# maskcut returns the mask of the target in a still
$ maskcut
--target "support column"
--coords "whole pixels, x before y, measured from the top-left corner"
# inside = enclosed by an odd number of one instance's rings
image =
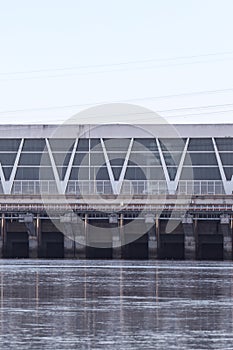
[[[88,230],[88,214],[85,214],[84,223],[80,218],[80,223],[76,225],[75,240],[75,257],[79,259],[85,259],[86,257],[86,249]]]
[[[78,226],[77,228],[77,232],[75,232],[75,257],[78,259],[85,259],[86,257],[86,251],[87,233],[87,226],[88,218],[85,218],[84,224]]]
[[[2,214],[1,219],[1,224],[0,239],[0,258],[3,258],[3,248],[4,244],[5,230],[5,216],[6,215]]]
[[[183,218],[182,221],[184,233],[185,257],[186,260],[195,260],[196,254],[196,244],[194,228],[193,224],[193,220],[192,216],[188,215]]]
[[[160,227],[159,216],[160,215],[156,214],[155,223],[155,230],[157,245],[157,258],[159,258],[160,241]]]
[[[41,239],[42,241],[41,232],[41,219],[39,214],[37,214],[36,223],[36,232],[38,244],[38,257],[40,256],[41,246],[41,242],[42,244]]]
[[[36,236],[30,236],[30,234],[28,238],[29,246],[29,258],[33,259],[38,258],[38,241]]]
[[[85,248],[85,244],[84,235],[85,234],[84,225],[85,227],[87,222],[85,218],[85,225],[83,222],[81,218],[75,213],[71,212],[72,213],[67,213],[60,217],[60,221],[63,227],[64,239],[64,257],[69,259],[72,258],[76,258],[74,257],[80,258],[81,252],[82,249]]]
[[[145,223],[148,228],[147,230],[148,236],[148,258],[153,260],[156,259],[157,259],[157,245],[156,228],[156,224],[154,214],[152,215],[147,215],[145,218]]]
[[[198,219],[199,215],[197,215],[199,214],[195,215],[193,219],[194,231],[195,247],[195,259],[197,260],[199,256],[199,245],[198,228]]]
[[[28,233],[29,254],[29,258],[34,259],[34,258],[38,258],[38,239],[36,226],[33,218],[33,214],[29,213],[27,214],[22,216],[20,220],[24,222],[26,228]],[[36,223],[37,225],[37,220]]]
[[[75,257],[75,246],[74,235],[71,223],[65,223],[63,224],[64,228],[64,258],[71,259]]]
[[[115,259],[121,259],[121,248],[122,242],[121,237],[122,239],[123,221],[123,214],[120,214],[120,219],[117,215],[117,222],[118,226],[117,227],[112,229],[112,247],[113,245],[112,258]]]
[[[223,236],[223,259],[226,260],[232,260],[232,229],[230,225],[230,216],[228,215],[221,215],[220,220],[220,232]]]

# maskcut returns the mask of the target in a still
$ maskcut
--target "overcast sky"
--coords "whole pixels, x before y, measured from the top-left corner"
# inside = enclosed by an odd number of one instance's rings
[[[125,101],[149,108],[163,116],[170,122],[190,123],[211,122],[233,122],[233,0],[80,0],[0,0],[0,123],[56,123],[64,121],[85,108],[103,103],[120,102]],[[150,114],[143,121],[150,121],[154,117]],[[102,121],[89,118],[88,123]]]

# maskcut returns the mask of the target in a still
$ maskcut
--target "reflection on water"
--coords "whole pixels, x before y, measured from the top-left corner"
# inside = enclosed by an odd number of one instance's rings
[[[1,260],[0,265],[1,299],[0,308],[0,337],[1,349],[100,349],[112,350],[149,349],[233,349],[233,264],[224,262],[220,263],[140,261],[63,261]]]

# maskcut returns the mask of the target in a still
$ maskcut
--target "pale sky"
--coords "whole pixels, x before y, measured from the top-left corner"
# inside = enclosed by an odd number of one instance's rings
[[[59,123],[66,120],[83,109],[103,103],[124,102],[134,103],[149,108],[167,118],[168,122],[183,123],[233,122],[233,0],[66,0],[0,0],[0,123]],[[86,123],[97,122],[100,120],[89,119]]]

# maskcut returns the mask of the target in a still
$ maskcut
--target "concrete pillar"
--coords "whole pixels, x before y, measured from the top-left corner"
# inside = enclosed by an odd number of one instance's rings
[[[76,240],[75,245],[75,257],[79,259],[85,259],[86,257],[86,244],[83,238],[77,242]]]
[[[196,244],[194,228],[193,222],[193,218],[190,216],[186,216],[182,219],[182,223],[184,232],[185,258],[187,260],[195,260],[196,256]]]
[[[71,259],[75,257],[75,241],[71,238],[65,235],[64,236],[64,258]],[[71,224],[70,225],[71,227]]]
[[[118,225],[117,227],[112,229],[112,244],[113,248],[112,257],[114,259],[121,259],[121,253],[122,237],[123,223],[123,214],[120,214],[120,219],[118,216]]]
[[[124,243],[124,215],[125,214],[121,213],[120,218],[120,228],[119,226],[120,239],[121,245],[119,249],[120,251],[119,256],[120,254],[120,258],[122,258],[122,247]]]
[[[3,258],[3,240],[1,236],[0,239],[0,259]]]
[[[75,226],[76,227],[75,232],[75,257],[79,259],[85,259],[86,257],[86,249],[88,230],[88,214],[85,214],[84,222],[80,222],[80,224]]]
[[[85,224],[82,220],[78,215],[72,212],[71,213],[69,212],[60,217],[60,222],[62,226],[62,230],[64,234],[64,258],[83,258],[83,251],[85,248],[85,228],[83,228],[87,226],[87,215],[85,218]]]
[[[70,259],[75,257],[75,246],[74,235],[72,226],[71,222],[63,222],[63,226],[64,240],[64,258]]]
[[[145,223],[147,228],[148,238],[148,258],[154,260],[152,259],[157,259],[157,244],[156,229],[156,225],[154,215],[147,215],[145,218]]]
[[[193,221],[194,234],[195,242],[195,258],[197,261],[198,257],[198,253],[199,255],[198,249],[199,251],[199,244],[198,229],[198,220],[199,214],[198,214],[194,216]]]
[[[154,260],[157,259],[157,243],[155,225],[148,231],[148,257],[150,260]]]
[[[28,238],[29,246],[29,258],[33,259],[34,258],[38,258],[38,240],[36,236],[30,236],[29,234]]]
[[[41,247],[41,238],[42,240],[41,235],[41,219],[39,214],[37,214],[36,223],[36,233],[38,244],[38,256],[39,258],[39,254]]]
[[[223,259],[226,260],[232,260],[232,230],[230,226],[230,216],[228,215],[221,215],[220,220],[220,232],[223,236]]]
[[[36,218],[36,223],[33,218],[33,214],[25,214],[27,215],[21,217],[23,218],[21,219],[24,223],[28,233],[29,254],[29,258],[38,258],[38,245],[37,226],[37,220]]]
[[[1,221],[0,239],[0,258],[4,257],[3,256],[3,248],[4,244],[5,230],[5,216],[6,215],[2,214]]]
[[[158,259],[159,257],[160,241],[160,222],[159,217],[160,216],[156,215],[155,222],[155,231],[156,237],[157,247],[157,251],[156,253]]]

